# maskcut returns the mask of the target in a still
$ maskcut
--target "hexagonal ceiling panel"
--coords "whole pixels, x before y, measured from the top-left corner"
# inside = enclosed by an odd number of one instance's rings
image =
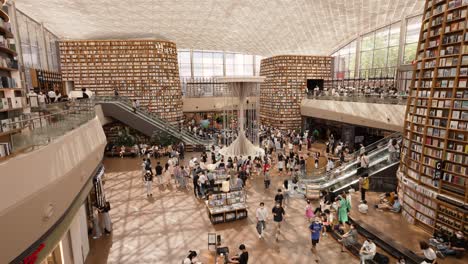
[[[69,39],[157,38],[174,41],[179,48],[234,51],[266,56],[286,54],[328,55],[337,47],[360,33],[394,22],[410,15],[423,13],[424,0],[140,0],[126,1],[104,0],[15,0],[17,8],[38,21],[62,38]]]

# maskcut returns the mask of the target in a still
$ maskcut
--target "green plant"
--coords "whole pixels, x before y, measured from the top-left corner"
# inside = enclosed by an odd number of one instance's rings
[[[115,141],[115,144],[119,146],[129,146],[127,147],[133,146],[137,143],[136,142],[135,136],[131,135],[128,127],[119,127],[118,130],[118,135]]]
[[[177,143],[178,139],[173,136],[163,131],[154,131],[152,135],[150,140],[150,144],[155,145],[159,145],[166,146],[171,145]]]

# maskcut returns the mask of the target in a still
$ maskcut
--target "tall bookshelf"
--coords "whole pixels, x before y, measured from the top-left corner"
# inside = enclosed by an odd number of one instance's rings
[[[285,55],[281,56],[275,56],[261,60],[260,75],[267,77],[260,87],[260,117],[262,124],[273,126],[282,129],[296,129],[301,127],[301,120],[300,105],[302,100],[306,95],[308,79],[319,79],[330,80],[332,76],[332,57],[324,56],[312,56]]]
[[[114,87],[118,90],[120,95],[139,100],[141,107],[146,108],[172,123],[179,121],[182,117],[182,99],[178,67],[176,46],[173,42],[153,40],[93,40],[75,41],[60,41],[59,43],[62,77],[63,81],[73,81],[75,88],[79,89],[86,88],[91,90],[98,95],[113,95]]]
[[[465,204],[468,200],[467,184],[468,180],[468,56],[468,37],[467,26],[468,0],[426,0],[412,83],[407,107],[402,148],[400,191],[403,198],[403,215],[409,222],[414,223],[431,233],[437,230],[450,234],[460,229],[468,236],[468,212]]]
[[[11,142],[11,135],[20,131],[19,127],[19,123],[11,123],[20,121],[21,116],[25,105],[25,100],[23,88],[21,88],[21,80],[18,68],[18,63],[16,49],[15,39],[11,29],[10,17],[9,16],[9,6],[5,4],[7,1],[0,1],[0,159],[10,154],[12,149]]]
[[[65,91],[62,79],[61,73],[57,72],[39,69],[30,69],[31,83],[37,93],[41,92],[45,94],[50,90],[57,91],[63,96],[66,95],[66,91]]]

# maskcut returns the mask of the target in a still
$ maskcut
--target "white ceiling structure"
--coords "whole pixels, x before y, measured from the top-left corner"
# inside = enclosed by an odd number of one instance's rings
[[[39,22],[63,39],[109,39],[154,38],[174,41],[179,48],[234,51],[266,56],[286,54],[328,55],[336,48],[359,34],[399,20],[408,16],[422,13],[425,0],[137,0],[127,1],[105,0],[15,0],[17,8]]]

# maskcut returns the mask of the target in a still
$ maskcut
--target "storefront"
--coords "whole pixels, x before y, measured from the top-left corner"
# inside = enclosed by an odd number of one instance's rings
[[[63,216],[40,238],[21,254],[9,263],[15,263],[33,264],[37,263],[44,264],[70,264],[68,263],[80,264],[84,263],[89,252],[89,240],[88,236],[90,228],[89,205],[90,201],[96,200],[96,194],[102,190],[102,187],[97,193],[95,188],[96,184],[96,178],[100,180],[104,172],[104,168],[100,165],[95,171],[94,176],[89,178],[80,192]],[[101,194],[102,198],[105,195]]]

